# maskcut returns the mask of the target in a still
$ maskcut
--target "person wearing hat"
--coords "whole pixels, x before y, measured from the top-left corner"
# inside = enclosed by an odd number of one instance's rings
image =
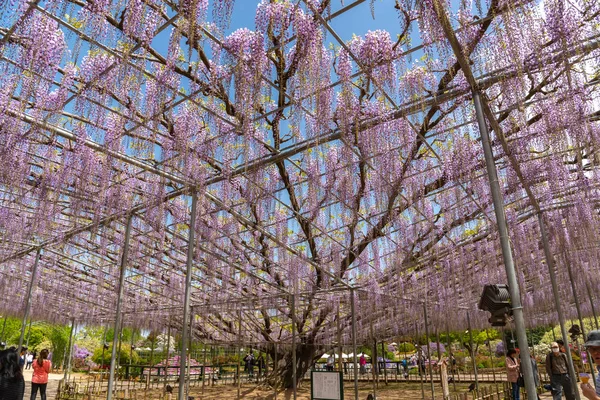
[[[600,330],[593,330],[588,335],[587,340],[584,344],[585,348],[589,352],[591,357],[595,363],[600,372]],[[600,373],[596,376],[595,389],[588,383],[582,383],[580,387],[583,395],[590,400],[600,400]]]

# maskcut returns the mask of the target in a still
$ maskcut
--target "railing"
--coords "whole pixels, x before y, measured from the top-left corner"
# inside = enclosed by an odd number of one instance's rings
[[[115,378],[114,386],[117,399],[130,398],[140,398],[139,394],[144,394],[149,390],[164,389],[166,385],[177,388],[179,380],[179,366],[158,367],[137,365],[121,365],[121,370]],[[237,365],[204,366],[191,367],[191,370],[197,370],[197,373],[186,373],[186,384],[192,387],[223,385],[238,385],[238,378],[243,382],[261,383],[265,378],[265,372],[255,367],[253,375],[240,367],[239,377],[237,371]],[[60,380],[56,400],[65,400],[105,398],[108,385],[108,371],[98,373],[91,373],[84,377],[76,377],[70,378],[66,381]]]
[[[129,399],[145,397],[148,391],[163,390],[167,385],[177,388],[179,379],[179,366],[124,365],[119,369],[114,386],[117,399]],[[224,385],[238,385],[238,379],[243,383],[260,383],[264,381],[266,371],[255,366],[252,376],[239,365],[239,377],[237,364],[196,366],[186,372],[186,384],[192,387]],[[432,377],[427,365],[424,373],[416,366],[409,366],[407,376],[401,362],[385,362],[378,362],[378,374],[373,374],[372,364],[368,363],[363,374],[358,371],[358,380],[362,382],[375,380],[379,382],[409,382],[416,383],[433,381],[439,383],[441,376],[440,371],[432,367]],[[97,398],[105,398],[108,384],[108,372],[92,373],[85,376],[69,379],[65,382],[61,381],[57,393],[57,400],[91,400]],[[497,369],[478,371],[477,375],[480,386],[479,399],[494,400],[509,399],[510,390],[503,367]],[[475,383],[475,376],[472,371],[466,371],[455,368],[448,368],[449,384],[458,383]],[[354,381],[354,363],[345,361],[342,366],[344,381]],[[452,400],[475,399],[476,392],[450,396]],[[548,377],[544,372],[541,376],[541,383],[549,382]],[[316,363],[314,369],[325,369],[325,363]],[[336,362],[335,369],[338,370],[339,366]],[[488,385],[493,382],[493,386]]]

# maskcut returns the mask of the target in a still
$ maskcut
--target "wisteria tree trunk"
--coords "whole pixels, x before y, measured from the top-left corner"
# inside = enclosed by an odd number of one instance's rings
[[[278,388],[289,388],[293,387],[293,367],[291,346],[287,346],[287,351],[282,351],[278,348],[277,357],[278,362],[274,370],[270,372],[267,381],[271,386]],[[297,364],[296,377],[297,382],[301,381],[304,376],[321,356],[323,351],[322,347],[309,344],[298,344],[296,350],[296,360]],[[275,357],[275,353],[273,348],[269,353],[272,358]]]

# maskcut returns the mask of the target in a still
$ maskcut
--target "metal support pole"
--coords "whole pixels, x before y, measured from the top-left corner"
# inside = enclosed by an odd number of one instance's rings
[[[103,367],[105,364],[105,358],[104,360],[105,351],[106,339],[108,327],[108,322],[105,326],[103,335],[102,350],[102,356],[101,369],[105,369]],[[103,374],[102,372],[101,377]]]
[[[420,383],[421,389],[422,399],[425,399],[424,382],[423,378],[423,374],[421,370],[421,361],[422,353],[420,345],[419,335],[419,331],[418,326],[416,321],[415,323],[416,340],[417,344],[417,367],[420,379]]]
[[[242,317],[241,310],[238,310],[238,344],[237,349],[238,359],[236,368],[237,380],[237,399],[239,400],[241,397],[241,367],[240,369],[241,352],[242,322]]]
[[[377,350],[376,343],[372,348],[372,355],[371,359],[372,363],[372,373],[373,379],[372,383],[373,391],[373,395],[376,399],[377,395],[377,379],[378,375],[377,354]],[[371,336],[375,342],[375,339],[372,320],[371,319],[370,326],[370,330]]]
[[[358,390],[358,375],[357,350],[356,325],[355,302],[354,289],[350,289],[350,297],[352,324],[352,337],[353,359],[354,383],[355,400],[358,400],[359,393]]]
[[[440,343],[439,332],[437,328],[435,333],[437,350],[438,358],[438,364],[441,364],[442,360],[442,356],[440,347]],[[442,383],[442,379],[441,368],[440,366],[438,373],[439,371],[440,379],[440,384],[442,389],[442,393],[444,396],[443,388],[444,390],[444,387]]]
[[[451,345],[449,329],[448,324],[446,324],[447,337],[448,353],[450,357],[451,370],[452,374],[452,380],[454,392],[456,392],[456,384],[455,371],[455,367],[454,358]]]
[[[206,377],[206,346],[204,343],[203,348],[203,354],[202,373],[202,384],[201,399],[205,398],[204,397],[204,393]]]
[[[135,334],[135,329],[132,328],[131,336],[130,349],[130,356],[129,363],[131,366],[133,358],[134,338]]]
[[[276,374],[278,370],[278,354],[277,350],[278,350],[276,341],[275,343],[274,341],[274,362],[273,373]],[[274,391],[274,400],[277,400],[278,396],[278,389],[276,385],[273,385]]]
[[[193,330],[193,326],[194,316],[193,309],[194,308],[190,307],[190,318],[189,325],[190,333],[188,337],[188,343],[189,345],[188,350],[187,371],[186,394],[186,398],[189,398],[190,389],[191,381],[191,365],[190,367],[191,362],[192,346]],[[183,342],[182,345],[186,345]]]
[[[28,332],[27,334],[26,345],[25,347],[27,348],[29,347],[29,343],[31,332],[32,320],[30,317],[29,321]]]
[[[591,308],[593,314],[595,325],[596,330],[600,329],[600,327],[594,304],[594,300],[592,296],[592,293],[589,282],[586,278],[586,286],[588,297],[590,302]]]
[[[384,341],[382,340],[381,344],[382,354],[382,358],[384,374],[384,381],[387,386],[388,383],[387,372],[385,354],[386,356]]]
[[[549,275],[551,283],[554,302],[559,321],[562,336],[565,343],[565,348],[568,361],[568,369],[571,380],[573,383],[575,398],[580,400],[580,396],[579,391],[576,386],[577,378],[569,345],[569,339],[565,324],[565,320],[560,301],[558,287],[556,280],[556,269],[554,263],[554,259],[549,245],[549,241],[542,213],[538,213],[537,215],[546,262],[549,271]],[[529,359],[529,353],[521,359]],[[526,363],[525,364],[530,365],[530,363]]]
[[[125,277],[127,266],[127,261],[129,249],[129,244],[132,222],[133,217],[131,214],[128,218],[126,228],[122,255],[120,269],[119,288],[116,307],[116,312],[114,330],[113,343],[111,355],[111,360],[109,378],[107,390],[107,400],[111,400],[113,395],[113,389],[115,372],[118,340],[120,335],[119,329],[121,325],[121,308],[123,295],[124,291]]]
[[[468,311],[466,312],[467,316],[467,321],[469,332],[470,350],[473,367],[476,387],[477,396],[479,396],[480,392],[479,387],[479,383],[477,367],[475,356],[475,352],[473,338],[472,330],[470,320],[470,315]]]
[[[121,367],[120,360],[121,362],[120,356],[122,353],[122,346],[124,330],[124,321],[122,318],[121,321],[119,332],[119,337],[117,355],[118,353],[117,363],[117,367],[119,368]],[[128,371],[127,369],[126,372]]]
[[[530,358],[523,312],[520,296],[520,292],[513,259],[504,206],[503,196],[500,188],[488,129],[485,119],[480,96],[477,86],[472,74],[467,60],[452,28],[444,7],[439,0],[434,0],[434,8],[443,30],[450,43],[460,65],[468,80],[472,90],[474,104],[483,147],[487,171],[497,224],[500,242],[510,295],[513,314],[519,346],[524,359]],[[531,363],[522,363],[522,370],[525,382],[527,393],[532,396],[537,392]]]
[[[0,335],[0,342],[4,342],[4,336],[7,320],[8,317],[5,314],[3,324],[2,333]]]
[[[71,322],[71,328],[68,345],[66,365],[64,372],[63,382],[66,384],[68,376],[68,373],[71,367],[71,361],[73,342],[73,337],[75,329],[75,322],[74,317]]]
[[[490,355],[490,362],[492,370],[493,376],[493,381],[496,386],[497,391],[498,389],[498,387],[495,373],[494,366],[494,355],[492,352],[491,342],[490,340],[489,333],[486,329],[487,340],[488,344],[488,348]]]
[[[152,349],[151,347],[150,359],[150,363],[151,367],[150,371],[152,371],[152,368],[154,364],[154,353],[155,349],[156,335],[153,335],[151,343]]]
[[[165,377],[164,381],[166,386],[168,379],[169,356],[170,354],[170,344],[171,334],[170,336],[171,330],[171,321],[169,318],[169,324],[167,328],[167,344],[165,362]]]
[[[150,364],[148,374],[146,381],[146,390],[148,390],[150,383],[151,378],[154,364],[154,353],[155,349],[156,335],[152,335],[151,346],[150,358],[149,363]],[[149,333],[152,334],[152,331]]]
[[[292,364],[293,398],[295,400],[297,399],[297,374],[296,339],[296,331],[295,300],[295,296],[293,293],[291,296],[291,306],[292,328]]]
[[[430,386],[432,395],[432,399],[435,399],[435,392],[433,378],[433,372],[431,362],[431,354],[429,334],[428,317],[427,308],[426,304],[423,304],[424,314],[425,331],[426,337],[426,343],[429,361],[428,366],[429,373],[430,379]]]
[[[502,251],[509,289],[514,320],[518,343],[524,360],[530,357],[523,312],[520,296],[520,290],[513,261],[512,252],[504,208],[502,194],[500,190],[498,178],[488,131],[483,112],[479,92],[473,91],[473,98],[475,105],[479,127],[483,144],[487,170],[492,194]],[[537,393],[531,363],[522,363],[522,369],[527,393]]]
[[[337,309],[336,328],[337,332],[338,352],[338,370],[343,372],[343,352],[342,345],[341,332],[340,321],[339,304]]]
[[[563,255],[567,269],[570,281],[577,314],[581,329],[584,342],[587,336],[581,311],[577,289],[576,287],[570,262],[567,256],[566,252],[564,252]],[[592,359],[589,353],[587,359],[589,361],[590,369],[592,377],[592,381],[595,382],[596,380]],[[583,351],[587,351],[580,348],[580,352]],[[577,390],[577,388],[574,389]]]
[[[35,283],[39,261],[41,254],[41,248],[38,248],[32,270],[26,299],[25,300],[25,310],[22,322],[21,332],[17,349],[18,349],[19,353],[21,352],[24,338],[24,336],[27,320],[28,319],[31,305],[31,298],[33,290]]]
[[[182,325],[182,342],[180,356],[179,377],[178,400],[185,400],[185,371],[187,352],[186,346],[188,335],[188,327],[187,323],[189,319],[190,311],[191,285],[195,242],[194,238],[195,234],[196,209],[197,203],[197,193],[194,187],[191,192],[191,212],[189,228],[186,267],[186,283],[184,297],[184,305]]]

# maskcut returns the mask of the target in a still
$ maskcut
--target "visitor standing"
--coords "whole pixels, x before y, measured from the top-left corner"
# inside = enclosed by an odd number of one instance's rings
[[[335,359],[333,352],[332,354],[328,356],[326,366],[326,371],[334,371],[334,367]]]
[[[26,348],[22,347],[20,353],[19,360],[18,360],[20,368],[23,370],[25,366],[26,360]]]
[[[575,400],[575,397],[571,380],[568,373],[568,360],[566,354],[561,351],[558,341],[551,343],[551,352],[546,357],[545,363],[546,371],[550,377],[552,389],[551,392],[554,400],[561,400],[563,391],[567,400]]]
[[[4,350],[0,352],[0,400],[22,400],[24,395],[25,388],[25,384],[22,370],[19,364],[19,356],[17,352],[13,350]]]
[[[405,379],[408,378],[408,360],[405,358],[404,358],[401,363],[403,368],[403,375]]]
[[[511,383],[512,389],[512,400],[520,400],[520,388],[518,384],[518,381],[520,373],[520,367],[516,349],[513,348],[508,351],[506,358],[507,381]]]
[[[26,365],[25,369],[30,369],[32,366],[32,362],[33,364],[34,357],[33,353],[28,353],[26,357]]]
[[[418,358],[419,374],[421,376],[425,376],[426,374],[425,358],[421,351]]]
[[[366,374],[366,358],[364,354],[361,354],[359,361],[360,369],[360,374],[362,375]]]
[[[35,400],[38,390],[40,391],[41,400],[46,400],[46,389],[48,381],[48,375],[50,371],[51,367],[51,362],[47,359],[49,352],[47,349],[43,349],[40,353],[38,359],[34,362],[33,367],[33,375],[32,380],[31,395],[30,400]]]
[[[246,361],[249,378],[253,378],[254,374],[254,365],[255,361],[254,356],[252,352],[250,352],[247,357]]]
[[[592,359],[596,365],[598,372],[596,376],[595,389],[589,383],[582,381],[581,387],[582,393],[587,399],[592,400],[600,400],[600,330],[593,330],[588,335],[587,340],[584,344]]]

